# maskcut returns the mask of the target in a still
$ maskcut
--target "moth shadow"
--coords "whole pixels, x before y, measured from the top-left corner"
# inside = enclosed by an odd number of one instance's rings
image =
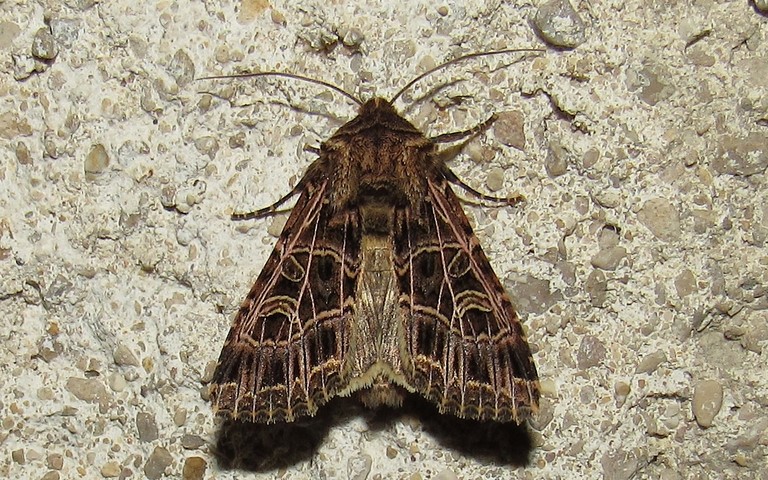
[[[296,422],[268,425],[239,420],[228,419],[223,422],[219,430],[215,448],[213,452],[219,466],[224,470],[239,470],[264,473],[292,466],[312,458],[326,436],[332,423],[323,414],[312,418]]]
[[[407,423],[418,426],[441,446],[454,452],[486,464],[514,467],[522,467],[530,465],[530,455],[534,447],[532,435],[526,426],[517,424],[463,419],[450,415],[440,414],[434,405],[415,395],[409,395],[401,408],[381,408],[370,412],[367,421],[371,430],[380,431],[388,429],[395,423]]]
[[[442,415],[428,402],[416,396],[408,396],[400,408],[385,407],[372,410],[365,408],[354,398],[336,398],[319,410],[316,416],[291,423],[283,423],[268,425],[239,420],[227,419],[221,425],[213,452],[221,469],[226,470],[238,470],[262,473],[273,472],[311,460],[322,444],[332,427],[339,427],[359,416],[364,417],[371,431],[379,432],[390,429],[395,423],[407,423],[431,436],[440,446],[483,463],[503,466],[520,467],[528,465],[533,443],[530,433],[526,427],[512,423],[486,422],[462,419],[449,415]]]

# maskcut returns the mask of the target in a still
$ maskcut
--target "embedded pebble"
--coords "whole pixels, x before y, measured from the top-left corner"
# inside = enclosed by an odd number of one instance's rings
[[[21,31],[20,27],[16,24],[12,22],[8,21],[0,22],[0,49],[6,49],[12,45],[14,40],[19,35]]]
[[[631,387],[627,382],[619,381],[614,384],[614,399],[616,400],[617,406],[621,407],[625,403],[628,396],[631,391]]]
[[[459,480],[459,477],[450,469],[444,469],[436,475],[434,476],[434,480]]]
[[[763,133],[751,132],[745,137],[739,137],[724,135],[719,143],[718,151],[711,163],[711,167],[716,173],[738,176],[748,176],[762,173],[768,169],[768,137]]]
[[[48,28],[40,28],[36,33],[32,43],[32,55],[37,58],[45,61],[54,59],[58,53],[56,46],[55,40]]]
[[[182,426],[186,423],[187,417],[187,410],[182,407],[178,407],[174,413],[173,417],[173,421],[176,426]]]
[[[554,140],[550,142],[548,152],[545,161],[545,168],[549,176],[553,178],[563,175],[567,172],[568,162],[567,160],[568,156],[567,150],[557,141]]]
[[[101,144],[95,144],[86,157],[84,165],[84,171],[89,174],[100,174],[109,166],[109,156],[105,147]]]
[[[16,463],[20,465],[24,465],[26,462],[24,449],[18,449],[11,452],[11,459]]]
[[[651,373],[655,371],[659,366],[663,362],[668,361],[665,353],[661,351],[657,351],[645,356],[640,362],[636,368],[636,373]]]
[[[41,480],[59,480],[60,476],[59,472],[55,471],[50,471],[46,473],[41,477]]]
[[[697,422],[701,427],[706,428],[711,426],[715,417],[722,407],[723,395],[723,389],[719,382],[712,380],[706,380],[698,383],[694,388],[694,392],[692,400],[692,410]]]
[[[109,461],[103,465],[100,471],[101,475],[105,478],[114,478],[119,476],[122,469],[120,465],[115,461]]]
[[[585,24],[578,14],[576,13],[568,0],[552,0],[541,5],[535,15],[533,22],[536,29],[544,41],[556,47],[570,48],[574,48],[585,41]]]
[[[621,203],[621,194],[617,191],[613,189],[603,189],[598,192],[594,194],[594,200],[600,205],[606,208],[614,208],[618,207]]]
[[[627,256],[627,252],[625,248],[620,246],[616,246],[600,250],[591,260],[591,265],[602,270],[611,271],[616,269],[621,261],[623,259]]]
[[[607,281],[603,272],[599,270],[593,270],[587,278],[584,288],[590,297],[590,304],[595,307],[602,307],[606,301],[607,295]]]
[[[523,311],[531,313],[540,314],[546,311],[552,306],[563,299],[563,294],[558,290],[553,291],[549,280],[541,279],[528,275],[513,281],[510,280],[505,283],[506,290],[512,294],[514,298],[514,303]]]
[[[20,165],[31,165],[33,162],[29,149],[24,142],[18,141],[15,148],[15,153],[17,160]]]
[[[683,298],[697,291],[696,279],[693,273],[688,269],[684,269],[675,279],[674,283],[677,293],[680,298]]]
[[[121,366],[125,365],[138,367],[140,363],[138,359],[129,348],[125,344],[119,343],[113,352],[113,359],[116,364]]]
[[[201,154],[206,155],[210,158],[213,159],[215,155],[219,148],[218,140],[212,136],[205,136],[195,139],[194,144],[195,147]]]
[[[676,208],[667,200],[663,198],[655,198],[647,201],[638,213],[638,219],[644,225],[659,239],[665,241],[671,241],[676,240],[680,237],[681,231],[681,227],[679,214]]]
[[[674,88],[663,81],[671,76],[666,70],[658,66],[650,65],[637,72],[636,77],[640,91],[639,98],[649,105],[654,106],[660,102],[671,97],[675,92]]]
[[[181,439],[181,444],[183,448],[190,450],[198,449],[204,445],[205,445],[205,440],[200,437],[201,436],[190,434],[184,434]]]
[[[71,377],[67,380],[65,388],[77,398],[80,400],[88,402],[100,402],[105,400],[109,397],[105,385],[99,380],[94,378],[88,379],[75,377]]]
[[[363,454],[349,459],[347,465],[347,478],[355,480],[366,480],[371,470],[372,462],[372,457],[367,454]]]
[[[391,446],[387,446],[386,451],[386,455],[388,458],[393,459],[397,456],[398,452],[398,450]]]
[[[139,435],[139,440],[143,442],[150,442],[159,438],[159,434],[158,429],[154,415],[146,412],[138,412],[136,418],[136,423]]]
[[[525,150],[525,144],[524,117],[522,112],[516,111],[506,111],[497,114],[497,118],[493,124],[493,132],[496,139],[501,143],[521,150]]]
[[[604,345],[596,336],[590,335],[583,336],[583,338],[576,356],[579,369],[587,369],[599,365],[604,360],[606,353],[606,349]]]
[[[200,457],[187,457],[185,460],[182,472],[182,480],[203,480],[205,472],[207,468],[207,464],[206,460]]]
[[[632,451],[620,451],[609,452],[604,454],[601,459],[601,465],[603,468],[603,478],[614,480],[628,480],[635,477],[639,467],[638,455]]]
[[[177,85],[184,86],[190,83],[194,79],[195,71],[194,63],[190,56],[182,49],[177,50],[168,67],[169,73],[175,78]]]
[[[502,189],[504,182],[504,169],[497,167],[490,170],[487,176],[486,181],[486,186],[490,191],[494,192]]]
[[[127,387],[127,382],[124,376],[114,371],[108,378],[108,384],[111,390],[115,392],[121,392]]]
[[[144,466],[144,472],[147,478],[151,480],[156,480],[164,476],[166,468],[172,464],[173,458],[170,452],[165,447],[155,447]]]
[[[767,13],[768,13],[768,0],[754,0],[754,4],[756,8],[762,12]]]
[[[61,470],[63,467],[64,459],[63,455],[59,454],[50,454],[47,458],[47,466],[54,470]]]

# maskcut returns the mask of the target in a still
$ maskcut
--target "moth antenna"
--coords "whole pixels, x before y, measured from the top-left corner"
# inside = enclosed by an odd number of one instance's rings
[[[526,48],[522,49],[509,49],[485,52],[476,52],[461,56],[441,64],[419,75],[408,83],[388,101],[392,105],[401,95],[415,84],[424,78],[438,71],[450,66],[466,60],[483,57],[511,53],[534,52],[541,53],[546,50],[531,48]]]
[[[270,71],[268,72],[262,72],[227,75],[200,77],[198,80],[229,79],[234,78],[253,78],[271,76],[288,78],[307,82],[323,86],[332,90],[340,94],[349,99],[359,106],[362,106],[363,102],[354,96],[339,87],[324,81],[300,75],[284,72]]]

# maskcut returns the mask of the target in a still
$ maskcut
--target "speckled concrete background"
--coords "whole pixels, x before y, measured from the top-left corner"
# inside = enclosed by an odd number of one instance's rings
[[[0,338],[0,478],[316,478],[397,479],[560,478],[657,479],[768,478],[768,274],[768,53],[768,18],[747,1],[647,2],[574,2],[575,14],[564,3],[452,2],[293,2],[258,0],[210,2],[64,0],[0,3]],[[421,102],[401,102],[405,115],[432,135],[459,130],[501,111],[505,119],[466,148],[450,165],[472,186],[501,195],[521,192],[528,200],[518,208],[466,208],[499,275],[514,296],[529,333],[545,392],[541,410],[527,431],[477,449],[456,442],[464,426],[433,429],[428,408],[374,414],[349,401],[330,404],[323,427],[306,426],[308,449],[280,430],[224,435],[205,398],[206,384],[234,312],[269,253],[285,217],[234,224],[228,214],[267,205],[289,190],[313,157],[303,146],[316,145],[355,112],[350,103],[324,89],[292,81],[192,81],[206,75],[264,70],[295,72],[332,82],[361,97],[388,96],[430,67],[468,52],[532,46],[548,49],[537,58],[505,57],[468,62],[435,75],[410,94]]]

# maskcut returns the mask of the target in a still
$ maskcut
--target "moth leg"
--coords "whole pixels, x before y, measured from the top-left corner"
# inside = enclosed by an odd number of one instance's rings
[[[448,181],[458,186],[475,197],[485,201],[504,203],[513,206],[523,202],[526,198],[522,195],[516,195],[509,197],[499,197],[487,195],[480,192],[468,185],[449,169],[446,166],[443,170],[443,174]]]
[[[292,197],[302,192],[304,188],[304,182],[300,181],[290,192],[282,197],[274,203],[266,207],[250,212],[232,213],[231,218],[233,220],[246,220],[259,218],[275,214],[280,206],[286,202]]]
[[[484,131],[492,125],[497,120],[497,115],[494,113],[485,121],[469,129],[463,131],[447,133],[439,135],[430,139],[432,142],[439,143],[450,143],[474,136]]]

